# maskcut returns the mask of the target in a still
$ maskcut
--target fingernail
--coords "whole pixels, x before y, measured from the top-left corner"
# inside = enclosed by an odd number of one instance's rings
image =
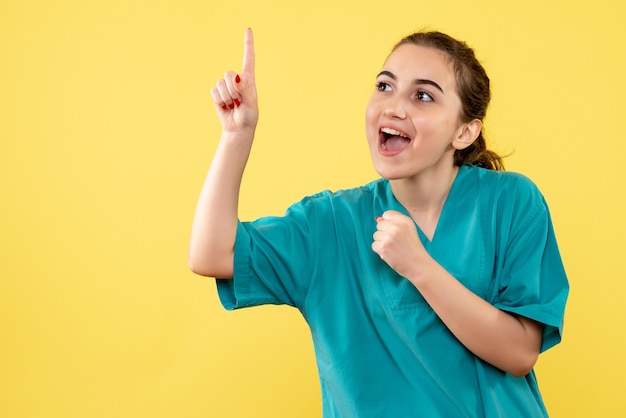
[[[235,105],[234,107],[234,104],[230,103],[232,104],[229,104],[228,106],[230,109],[234,109]]]
[[[374,219],[378,222],[379,222],[383,220],[384,219],[380,216],[378,216]]]
[[[223,110],[227,110],[228,108],[229,107],[225,104],[221,104],[223,105],[221,106]]]
[[[241,80],[239,75],[237,74],[235,78],[235,82],[238,83],[240,83]]]
[[[238,99],[234,99],[235,104],[238,108],[241,104],[241,103]]]

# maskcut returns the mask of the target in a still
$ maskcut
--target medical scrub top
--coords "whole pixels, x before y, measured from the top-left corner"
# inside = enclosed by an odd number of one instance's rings
[[[387,209],[409,214],[396,199],[387,180],[379,179],[361,187],[334,192],[326,191],[307,197],[290,207],[283,217],[265,217],[252,222],[239,222],[235,246],[234,279],[217,279],[219,297],[226,310],[265,304],[287,304],[299,309],[311,329],[320,379],[324,417],[429,417],[542,417],[547,415],[533,371],[523,377],[515,377],[479,359],[464,347],[446,327],[412,284],[389,267],[371,248],[377,218]],[[560,342],[568,285],[547,205],[541,193],[531,181],[520,174],[487,170],[479,167],[465,165],[460,168],[441,213],[434,235],[430,241],[416,225],[421,240],[429,254],[451,274],[473,292],[504,311],[534,319],[544,325],[542,352]]]

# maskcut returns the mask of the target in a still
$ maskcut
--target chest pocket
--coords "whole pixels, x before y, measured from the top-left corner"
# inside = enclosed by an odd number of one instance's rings
[[[378,268],[379,273],[378,277],[383,283],[383,288],[385,293],[386,305],[390,307],[394,310],[411,310],[430,309],[429,305],[421,294],[409,280],[401,276],[390,267],[382,260],[379,259],[380,262]]]
[[[489,251],[488,244],[482,228],[478,227],[474,228],[465,223],[465,229],[451,234],[438,233],[432,242],[422,240],[425,248],[437,262],[468,289],[482,298],[487,299],[491,285],[494,262],[493,251]],[[428,304],[421,294],[409,280],[394,272],[386,277],[386,290],[389,303],[395,309],[402,310],[428,308]]]
[[[393,272],[394,273],[385,278],[385,285],[387,299],[390,306],[395,310],[410,310],[429,309],[429,305],[412,283],[407,279],[398,275],[397,273]]]

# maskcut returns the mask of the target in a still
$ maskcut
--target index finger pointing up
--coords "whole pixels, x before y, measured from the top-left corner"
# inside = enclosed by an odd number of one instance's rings
[[[242,74],[254,80],[255,58],[254,42],[252,30],[248,28],[245,33],[244,40],[244,52],[242,68]]]

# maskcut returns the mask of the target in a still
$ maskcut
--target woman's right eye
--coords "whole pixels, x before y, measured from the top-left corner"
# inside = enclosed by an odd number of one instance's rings
[[[384,92],[389,91],[391,90],[391,86],[387,83],[381,81],[376,83],[376,89],[379,91]]]

